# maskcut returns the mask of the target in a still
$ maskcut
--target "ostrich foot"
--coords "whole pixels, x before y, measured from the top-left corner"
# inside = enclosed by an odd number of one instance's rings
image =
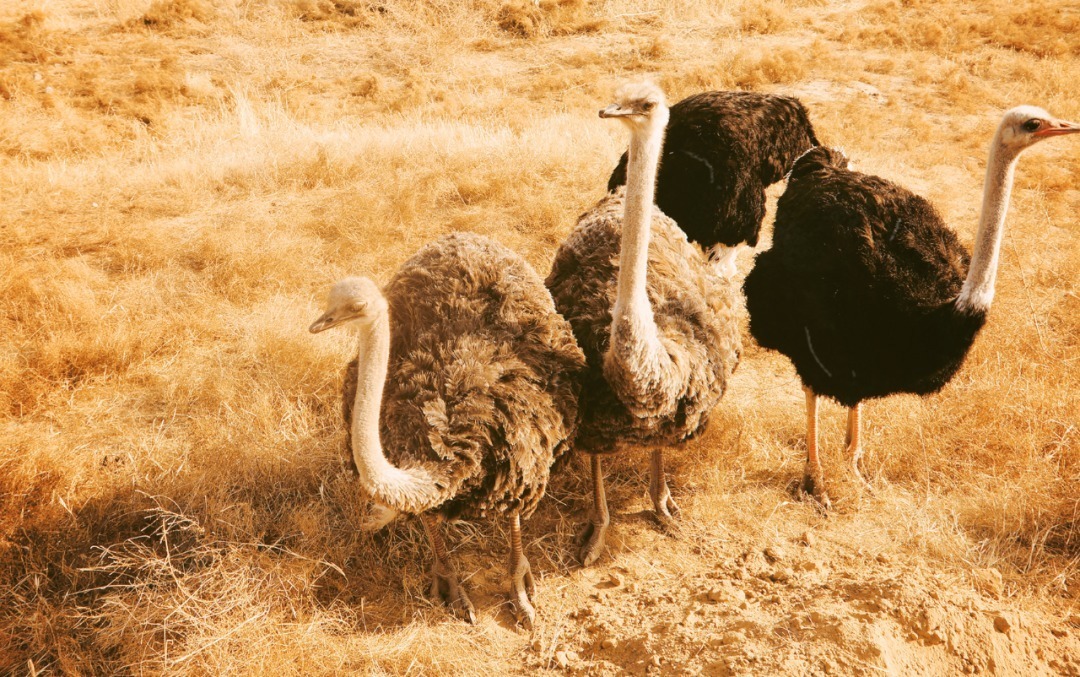
[[[851,465],[853,473],[864,490],[872,495],[876,494],[872,484],[864,477],[862,470],[862,449],[855,449],[853,452]]]
[[[802,496],[812,499],[822,510],[827,511],[831,509],[831,501],[825,489],[822,473],[820,468],[813,468],[808,464],[802,481],[799,487],[799,491]]]
[[[678,519],[681,514],[681,510],[672,497],[669,491],[665,485],[659,496],[653,496],[654,508],[654,516],[664,531],[672,535],[677,534],[680,530]]]
[[[606,520],[599,522],[592,519],[578,534],[576,541],[579,546],[579,558],[583,567],[591,566],[601,555],[605,546],[606,533],[610,522]]]
[[[536,592],[535,584],[530,565],[526,559],[514,569],[511,579],[511,600],[517,621],[527,630],[531,630],[534,625],[536,613],[531,601]]]
[[[441,600],[448,608],[462,616],[466,622],[473,625],[476,621],[475,609],[463,586],[460,582],[457,573],[453,568],[444,565],[440,562],[436,562],[432,567],[431,574],[432,578],[430,594],[432,598]]]

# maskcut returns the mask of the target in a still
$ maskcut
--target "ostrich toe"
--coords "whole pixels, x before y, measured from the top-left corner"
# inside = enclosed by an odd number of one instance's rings
[[[476,621],[475,608],[457,574],[452,568],[436,564],[432,568],[431,597],[440,600],[450,609],[464,618],[469,623],[473,625]]]

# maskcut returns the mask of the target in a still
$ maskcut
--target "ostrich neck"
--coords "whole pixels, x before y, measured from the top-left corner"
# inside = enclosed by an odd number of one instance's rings
[[[968,273],[956,304],[958,309],[969,312],[987,312],[993,299],[995,283],[1006,217],[1009,204],[1018,154],[1006,152],[1000,141],[1000,133],[994,137],[989,156],[978,229]]]
[[[654,120],[652,129],[635,131],[630,148],[627,185],[624,203],[617,295],[612,314],[609,348],[604,359],[604,375],[622,401],[634,415],[651,416],[673,412],[684,375],[675,373],[672,359],[661,339],[647,291],[646,282],[655,179],[663,138],[664,120]]]
[[[624,215],[622,227],[617,295],[613,315],[615,319],[625,319],[642,328],[651,327],[655,335],[652,309],[648,299],[646,284],[651,223],[657,171],[663,144],[664,125],[654,123],[650,128],[635,131],[632,136],[629,150],[627,184],[624,200]]]
[[[388,313],[384,312],[373,322],[360,328],[359,337],[357,386],[352,415],[352,442],[354,457],[362,485],[375,500],[397,510],[407,512],[419,512],[437,502],[437,488],[429,474],[418,468],[402,469],[395,467],[385,456],[381,442],[379,427],[383,392],[388,370],[390,351],[390,330]]]

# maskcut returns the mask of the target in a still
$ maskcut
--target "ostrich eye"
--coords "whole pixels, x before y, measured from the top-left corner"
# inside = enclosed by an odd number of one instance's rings
[[[1022,124],[1022,129],[1027,132],[1034,132],[1038,130],[1041,125],[1042,120],[1036,119],[1030,119]]]
[[[642,104],[642,109],[647,112],[652,110],[655,106],[655,102],[647,101]]]

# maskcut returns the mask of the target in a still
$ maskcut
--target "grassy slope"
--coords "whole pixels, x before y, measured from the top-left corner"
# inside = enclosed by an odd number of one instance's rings
[[[455,533],[485,621],[463,628],[423,599],[426,556],[418,528],[406,522],[373,539],[354,532],[363,500],[341,470],[337,393],[348,337],[310,337],[304,332],[328,283],[349,272],[385,277],[423,242],[461,228],[489,234],[524,254],[541,272],[577,215],[598,198],[624,140],[621,130],[594,117],[623,77],[652,74],[674,99],[709,87],[795,92],[806,100],[823,141],[844,147],[862,169],[896,179],[932,199],[967,243],[973,237],[985,148],[999,110],[1030,101],[1071,119],[1080,117],[1079,13],[1024,0],[943,7],[933,2],[576,2],[278,0],[65,0],[47,3],[19,0],[0,14],[0,588],[0,670],[244,672],[522,668],[527,637],[511,628],[502,601],[503,524],[462,527]],[[868,411],[868,466],[883,488],[877,498],[859,497],[840,462],[840,412],[826,406],[823,441],[838,513],[825,524],[785,492],[801,471],[802,397],[787,361],[748,345],[734,388],[705,437],[673,457],[671,473],[689,525],[683,543],[666,545],[628,516],[645,507],[642,459],[629,456],[610,469],[614,562],[643,557],[676,577],[758,539],[818,528],[841,556],[879,551],[961,579],[972,567],[997,566],[1017,604],[1067,610],[1075,595],[1080,454],[1080,238],[1077,145],[1066,140],[1037,148],[1020,165],[992,319],[960,376],[938,397],[875,402]],[[549,654],[582,587],[568,549],[585,507],[581,467],[571,467],[528,529],[533,564],[542,574],[540,650]]]

